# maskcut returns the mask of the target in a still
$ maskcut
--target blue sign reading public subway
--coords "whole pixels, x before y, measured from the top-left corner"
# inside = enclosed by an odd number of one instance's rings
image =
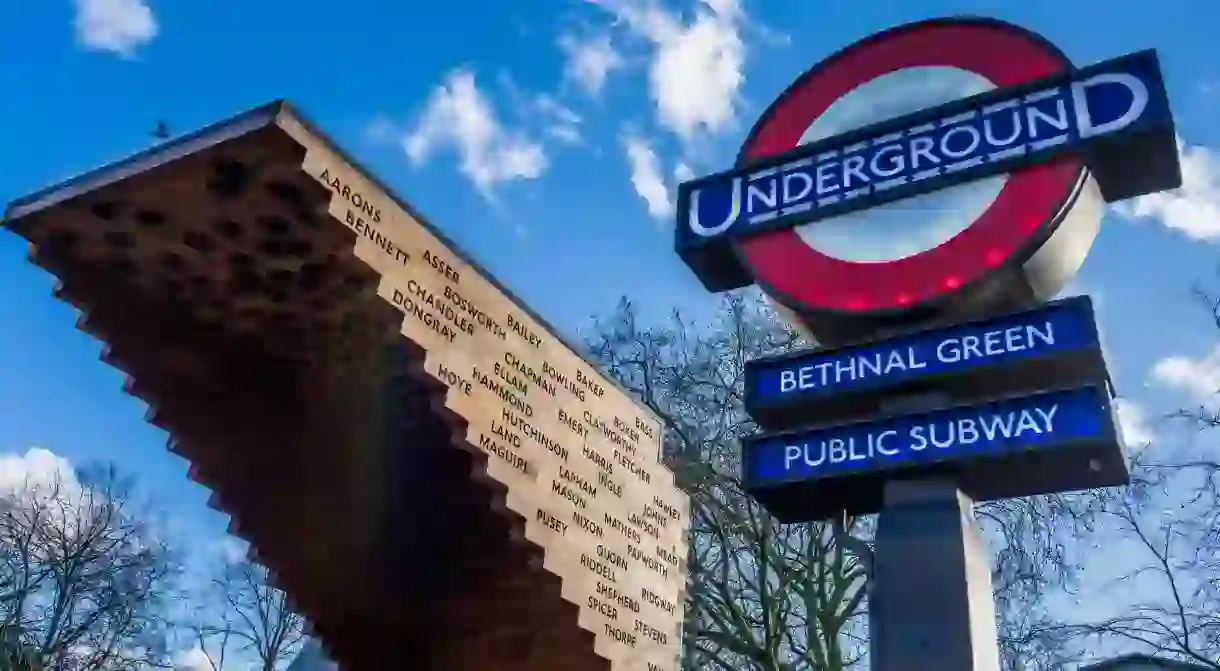
[[[936,375],[961,372],[973,368],[1005,364],[1018,359],[1032,358],[1096,347],[1098,338],[1090,301],[1076,299],[1057,303],[1046,308],[1012,315],[981,323],[966,324],[912,334],[878,343],[827,351],[814,351],[794,356],[749,362],[747,377],[748,393],[752,408],[757,409],[773,404],[787,404],[799,399],[873,388],[887,387],[909,380]]]
[[[744,454],[746,475],[749,487],[763,487],[784,482],[816,480],[865,471],[892,470],[971,457],[997,456],[1029,449],[1051,449],[1071,441],[1103,438],[1114,431],[1107,391],[1099,387],[1085,387],[912,416],[757,438],[746,443]]]
[[[1069,151],[1082,152],[1099,139],[1112,140],[1164,127],[1171,117],[1156,54],[1149,51],[1118,58],[1026,87],[982,95],[942,107],[936,114],[922,113],[808,145],[764,165],[754,164],[682,184],[679,200],[679,249],[703,244],[711,238],[739,237],[831,216],[1006,171]]]

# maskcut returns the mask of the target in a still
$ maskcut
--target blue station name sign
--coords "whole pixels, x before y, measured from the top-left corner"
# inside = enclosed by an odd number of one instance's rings
[[[1177,186],[1176,153],[1172,119],[1157,56],[1150,49],[1019,86],[987,92],[797,148],[790,152],[682,184],[678,195],[676,248],[707,285],[714,270],[700,269],[723,252],[732,239],[805,223],[1012,170],[1069,152],[1084,153],[1107,201],[1119,200]],[[1121,140],[1125,156],[1107,150]],[[736,286],[749,282],[745,277],[730,281]]]
[[[746,370],[746,408],[764,426],[787,424],[786,415],[797,415],[805,421],[832,421],[856,414],[875,414],[877,408],[868,401],[898,392],[936,385],[937,391],[951,397],[977,397],[981,386],[992,396],[1041,387],[1045,389],[1108,380],[1091,301],[1086,295],[1057,301],[1036,309],[985,320],[907,334],[898,338],[827,350],[810,350],[748,362]],[[1002,366],[1004,375],[994,374]]]
[[[1115,425],[1109,390],[1104,386],[1088,386],[904,416],[755,437],[743,443],[744,478],[747,489],[782,519],[796,516],[806,520],[844,508],[859,515],[879,509],[884,479],[912,470],[926,476],[938,467],[957,475],[962,489],[977,501],[1123,484],[1127,473]]]

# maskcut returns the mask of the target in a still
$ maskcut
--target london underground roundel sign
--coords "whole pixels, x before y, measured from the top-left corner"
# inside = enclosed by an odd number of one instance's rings
[[[1079,70],[1053,45],[1029,31],[991,19],[963,18],[926,21],[893,28],[850,45],[805,73],[766,110],[746,139],[735,169],[682,184],[678,194],[677,251],[711,291],[757,283],[824,342],[862,338],[882,330],[1012,308],[1053,297],[1079,268],[1098,230],[1103,203],[1176,186],[1180,181],[1172,124],[1155,52],[1140,52]]]

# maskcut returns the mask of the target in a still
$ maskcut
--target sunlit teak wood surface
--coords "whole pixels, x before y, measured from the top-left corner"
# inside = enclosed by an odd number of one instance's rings
[[[685,577],[687,503],[660,459],[661,423],[563,343],[557,335],[284,103],[276,102],[15,202],[8,209],[5,225],[31,242],[31,260],[60,278],[57,295],[80,309],[80,326],[106,343],[104,360],[128,373],[128,391],[149,403],[150,420],[171,435],[171,449],[189,461],[191,478],[212,489],[214,506],[230,515],[232,531],[247,540],[344,669],[676,669]]]

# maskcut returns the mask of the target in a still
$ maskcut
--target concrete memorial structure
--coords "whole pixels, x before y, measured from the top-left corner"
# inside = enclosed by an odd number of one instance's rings
[[[744,487],[783,523],[879,512],[869,585],[870,663],[881,671],[991,671],[999,668],[988,552],[972,513],[975,501],[1121,485],[1130,478],[1112,404],[1113,392],[1089,298],[1081,297],[1048,303],[1077,272],[1099,230],[1103,204],[1180,186],[1181,175],[1168,100],[1155,51],[1142,51],[1078,69],[1048,41],[1018,26],[983,18],[944,18],[898,26],[853,43],[806,72],[767,109],[747,137],[735,167],[679,186],[675,250],[710,292],[758,284],[795,326],[823,347],[748,363],[745,407],[765,432],[742,444]]]
[[[599,669],[676,670],[684,596],[688,502],[661,461],[662,426],[658,418],[601,375],[542,321],[289,107],[279,101],[14,202],[4,224],[31,242],[31,259],[60,279],[56,294],[81,310],[80,326],[106,343],[104,359],[129,374],[128,391],[149,403],[151,421],[170,432],[172,449],[190,461],[192,477],[214,491],[213,500],[310,622],[328,655],[344,669]]]

